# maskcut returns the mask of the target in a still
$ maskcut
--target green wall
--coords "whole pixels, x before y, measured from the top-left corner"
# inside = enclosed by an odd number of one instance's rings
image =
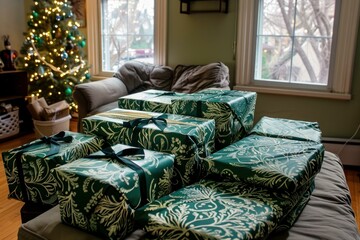
[[[230,77],[233,84],[235,75],[235,61],[233,49],[233,42],[236,36],[236,1],[229,1],[229,14],[215,13],[180,14],[179,5],[179,1],[168,1],[168,49],[167,60],[169,65],[174,67],[178,64],[204,64],[216,61],[220,61],[226,64],[230,70]],[[255,116],[256,122],[263,116],[277,117],[319,122],[324,137],[349,138],[352,136],[360,123],[360,69],[358,68],[360,64],[360,34],[358,34],[358,46],[356,51],[355,68],[353,75],[352,92],[352,99],[348,101],[346,100],[334,100],[306,97],[299,97],[269,94],[258,94]],[[355,137],[360,140],[360,131]]]
[[[179,0],[168,0],[168,50],[167,59],[169,65],[174,67],[178,64],[204,64],[217,61],[221,61],[229,67],[231,81],[234,82],[235,72],[235,61],[233,43],[236,37],[236,9],[237,0],[233,0],[229,1],[229,14],[218,13],[180,14],[179,4]],[[319,122],[324,137],[348,138],[352,136],[360,122],[360,34],[359,34],[354,68],[352,90],[352,99],[348,101],[342,100],[330,100],[317,98],[288,96],[267,94],[258,94],[258,97],[255,115],[257,121],[263,116],[279,117]],[[24,10],[26,16],[32,4],[32,0],[0,0],[0,16],[4,16],[2,22],[7,23],[2,25],[0,34],[10,33],[14,49],[19,50],[23,40],[22,33],[26,28],[27,17],[23,17],[21,13]],[[10,11],[8,10],[17,6],[18,11]],[[360,133],[358,133],[355,138],[360,139]],[[14,14],[14,12],[20,12],[21,17],[19,18],[19,14]],[[19,19],[23,20],[23,24],[18,23]]]

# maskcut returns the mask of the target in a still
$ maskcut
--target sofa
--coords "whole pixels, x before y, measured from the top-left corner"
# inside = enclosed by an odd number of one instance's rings
[[[78,131],[82,133],[82,118],[112,109],[117,107],[117,101],[120,97],[131,94],[150,89],[154,89],[177,92],[188,93],[196,92],[208,88],[213,88],[230,89],[229,84],[229,70],[227,66],[221,62],[217,62],[204,65],[177,65],[174,69],[168,66],[145,63],[134,61],[129,61],[120,67],[116,73],[111,77],[102,80],[79,84],[74,87],[73,97],[78,106]]]

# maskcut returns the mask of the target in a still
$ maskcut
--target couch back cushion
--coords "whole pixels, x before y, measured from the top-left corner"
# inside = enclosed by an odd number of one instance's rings
[[[175,67],[174,71],[174,75],[173,84],[170,91],[179,92],[190,93],[199,91],[208,88],[229,88],[229,71],[228,67],[224,64],[220,62],[216,62],[205,65],[179,65]]]
[[[151,89],[166,90],[170,90],[172,85],[173,73],[173,69],[167,66],[150,64],[134,61],[130,61],[121,66],[118,71],[114,75],[114,77],[119,78],[125,85],[129,93],[132,93],[144,90]]]

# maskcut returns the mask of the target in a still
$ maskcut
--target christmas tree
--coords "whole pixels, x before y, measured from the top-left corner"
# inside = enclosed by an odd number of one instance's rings
[[[79,24],[76,20],[76,16],[73,14],[70,1],[64,0],[34,0],[28,22],[28,30],[25,34],[25,40],[21,50],[24,62],[24,66],[29,76],[29,93],[31,96],[44,97],[49,104],[51,104],[65,99],[69,103],[71,111],[77,111],[77,106],[73,101],[72,94],[75,84],[89,81],[90,77],[89,68],[85,59],[84,52],[86,41],[79,29]]]

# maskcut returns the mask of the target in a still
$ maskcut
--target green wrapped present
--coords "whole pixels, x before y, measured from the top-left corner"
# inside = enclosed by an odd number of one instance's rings
[[[258,123],[254,127],[249,134],[254,134],[264,136],[280,138],[284,138],[305,141],[311,141],[321,143],[321,132],[319,128],[319,124],[316,122],[312,122],[296,120],[276,118],[266,117],[262,117]]]
[[[171,153],[175,155],[175,165],[173,183],[174,188],[176,188],[188,185],[198,180],[203,158],[209,156],[214,150],[214,139],[215,125],[214,120],[204,119],[178,115],[147,112],[119,109],[114,109],[107,112],[91,116],[83,119],[83,128],[85,133],[99,136],[104,138],[112,145],[119,143],[129,145],[160,152]]]
[[[173,101],[172,102],[173,113],[210,119],[214,119],[216,124],[215,143],[216,150],[219,150],[246,136],[253,126],[255,106],[257,96],[255,92],[248,92],[232,90],[212,90],[208,89],[199,92],[187,95]]]
[[[3,160],[9,189],[9,197],[28,202],[50,204],[52,205],[57,203],[56,184],[51,171],[56,167],[88,155],[101,149],[104,140],[94,136],[71,132],[62,132],[50,137],[44,137],[17,148],[2,153]]]
[[[168,195],[146,205],[136,211],[136,222],[138,226],[146,231],[150,239],[183,239],[187,240],[194,239],[200,240],[201,239],[266,239],[269,234],[273,231],[292,210],[302,198],[305,193],[311,190],[309,186],[305,187],[294,193],[277,192],[267,188],[263,188],[239,182],[223,182],[208,180],[201,180],[200,182],[178,190]]]
[[[58,190],[61,218],[63,222],[90,232],[95,233],[107,239],[121,239],[134,230],[134,210],[146,203],[153,201],[171,192],[171,179],[174,163],[174,155],[135,148],[119,144],[112,147],[105,148],[101,151],[56,168],[54,172],[54,176],[58,184]]]
[[[203,165],[203,172],[208,175],[208,178],[221,178],[230,181],[242,181],[259,186],[267,187],[276,190],[293,192],[310,182],[321,169],[324,153],[324,148],[321,143],[300,141],[288,139],[267,137],[254,135],[251,135],[213,154],[204,160]]]
[[[122,97],[118,99],[118,107],[122,109],[138,110],[145,111],[153,112],[168,113],[173,113],[172,106],[172,101],[186,95],[185,93],[177,93],[168,91],[156,90],[148,90],[128,95]]]
[[[253,126],[255,106],[257,96],[255,92],[247,92],[231,90],[214,90],[208,89],[195,93],[189,94],[155,90],[149,90],[129,95],[119,98],[118,102],[119,108],[157,112],[177,114],[210,119],[215,119],[216,128],[215,135],[215,148],[219,150],[242,138],[250,131]]]
[[[297,220],[299,216],[302,212],[309,201],[313,191],[315,188],[315,181],[311,181],[309,189],[303,194],[301,198],[291,210],[276,227],[273,231],[272,234],[276,234],[276,233],[290,229]],[[270,235],[269,239],[272,239]]]

